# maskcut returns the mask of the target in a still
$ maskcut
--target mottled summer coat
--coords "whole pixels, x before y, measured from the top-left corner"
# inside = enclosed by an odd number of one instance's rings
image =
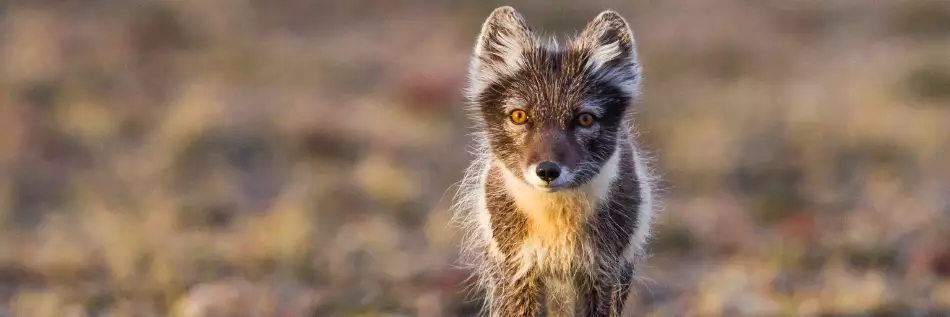
[[[516,10],[505,6],[494,10],[482,26],[470,65],[468,95],[471,113],[476,125],[476,156],[462,183],[456,205],[456,218],[466,229],[464,260],[476,271],[474,277],[485,299],[484,313],[491,316],[537,316],[541,314],[576,316],[619,316],[633,280],[636,265],[643,257],[653,218],[653,181],[643,155],[636,146],[629,109],[639,93],[641,74],[633,34],[626,21],[612,10],[601,13],[576,37],[560,48],[555,41],[539,41]]]

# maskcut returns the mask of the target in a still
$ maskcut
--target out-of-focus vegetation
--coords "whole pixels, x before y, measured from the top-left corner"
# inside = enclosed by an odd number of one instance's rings
[[[448,223],[453,187],[467,165],[470,125],[461,107],[467,59],[482,20],[500,3],[419,1],[94,0],[86,1],[0,1],[0,316],[223,316],[228,310],[255,316],[469,316],[479,301],[463,292],[467,273],[455,267],[459,234]],[[665,208],[632,305],[649,316],[916,316],[947,314],[950,296],[950,2],[939,0],[894,1],[690,1],[558,1],[510,1],[533,25],[553,35],[569,35],[604,8],[618,9],[634,26],[645,71],[645,85],[637,119],[643,145],[658,157],[655,166],[663,178]]]

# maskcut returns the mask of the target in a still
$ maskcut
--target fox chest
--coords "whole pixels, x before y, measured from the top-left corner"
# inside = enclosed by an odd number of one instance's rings
[[[524,269],[535,268],[542,272],[560,273],[572,272],[586,267],[585,255],[589,249],[586,245],[588,239],[579,224],[557,219],[532,219],[528,221],[523,239],[515,250],[513,256],[517,259],[517,263]]]
[[[535,269],[539,271],[557,274],[584,271],[592,261],[592,250],[586,224],[589,216],[594,212],[594,206],[588,202],[585,195],[567,192],[534,196],[532,192],[513,199],[515,210],[523,219],[521,233],[509,255],[522,270]]]

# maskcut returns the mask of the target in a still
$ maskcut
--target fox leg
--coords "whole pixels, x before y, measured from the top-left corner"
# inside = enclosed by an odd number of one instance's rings
[[[628,298],[630,289],[632,286],[635,269],[632,263],[627,263],[622,266],[621,270],[619,273],[617,283],[614,289],[614,295],[612,313],[613,316],[622,316],[623,310],[625,306],[627,298]]]
[[[591,276],[585,276],[578,278],[575,285],[579,296],[579,310],[580,316],[588,316],[609,317],[620,316],[623,311],[626,299],[629,293],[634,274],[634,270],[633,265],[629,263],[615,265],[608,265],[608,267],[620,267],[620,270],[600,270],[601,273],[596,273]]]
[[[496,271],[497,274],[493,274],[489,308],[491,317],[525,316],[536,317],[542,313],[543,307],[543,285],[538,275],[534,269],[528,271],[528,272],[517,277],[513,277],[514,270],[509,268]]]
[[[606,317],[610,316],[612,295],[612,283],[607,283],[606,279],[599,277],[585,277],[578,281],[578,291],[579,303],[578,307],[579,311],[579,316]]]

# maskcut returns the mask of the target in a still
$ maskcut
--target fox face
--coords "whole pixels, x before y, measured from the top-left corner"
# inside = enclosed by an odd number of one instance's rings
[[[623,121],[628,107],[639,91],[640,73],[632,32],[622,17],[610,11],[601,14],[588,24],[580,35],[561,49],[555,42],[543,43],[536,38],[521,16],[513,10],[499,9],[492,13],[484,25],[478,39],[469,72],[469,98],[481,130],[495,159],[511,174],[537,189],[550,192],[573,188],[586,184],[597,175],[616,150],[619,135],[626,126]]]

